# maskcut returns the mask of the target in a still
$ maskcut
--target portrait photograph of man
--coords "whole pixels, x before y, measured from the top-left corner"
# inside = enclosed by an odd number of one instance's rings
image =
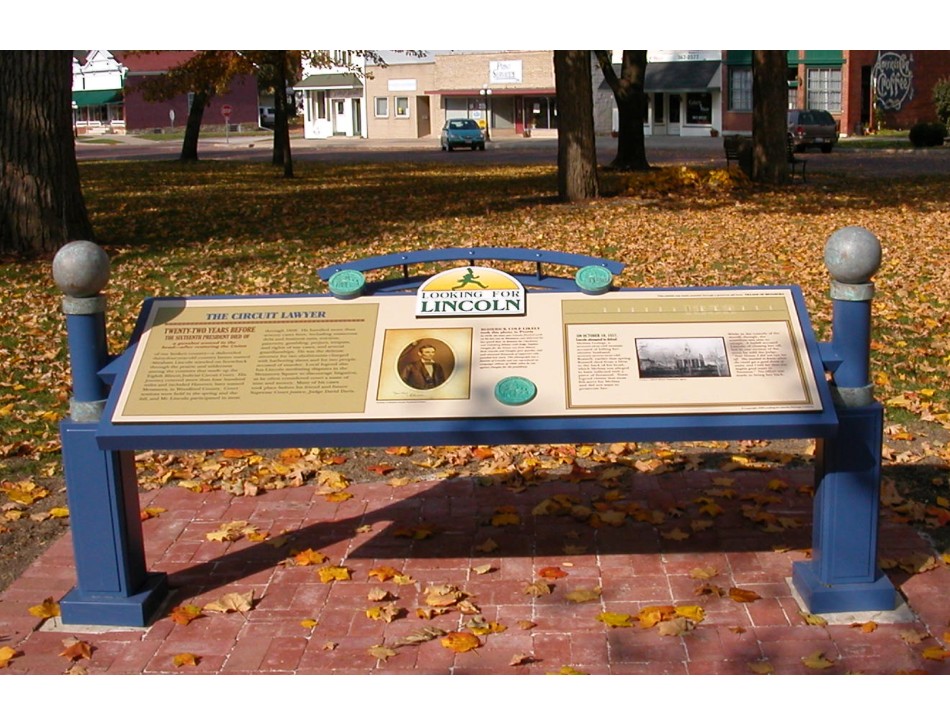
[[[470,392],[471,366],[471,329],[389,329],[385,334],[377,400],[439,400],[468,399]]]

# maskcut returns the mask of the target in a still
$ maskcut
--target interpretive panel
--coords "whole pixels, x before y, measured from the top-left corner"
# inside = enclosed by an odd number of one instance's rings
[[[161,299],[151,301],[113,416],[114,422],[388,419],[618,414],[727,413],[750,411],[816,411],[822,409],[808,348],[791,289],[624,291],[592,296],[579,293],[529,292],[523,313],[511,315],[418,314],[415,294],[339,299],[325,296]]]

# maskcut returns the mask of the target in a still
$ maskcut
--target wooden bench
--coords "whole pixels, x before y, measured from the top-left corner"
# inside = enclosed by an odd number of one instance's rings
[[[743,145],[748,144],[751,150],[751,137],[736,134],[723,136],[723,146],[728,169],[734,160],[742,168],[740,156],[743,151]],[[787,159],[790,175],[793,179],[797,172],[801,177],[803,182],[807,181],[805,173],[807,165],[807,159],[797,157],[794,153],[791,137],[787,139]]]

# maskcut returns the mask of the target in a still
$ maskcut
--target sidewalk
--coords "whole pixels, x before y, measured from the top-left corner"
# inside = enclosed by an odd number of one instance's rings
[[[883,513],[880,555],[895,566],[887,571],[907,602],[897,613],[824,616],[825,621],[804,619],[787,583],[793,562],[807,557],[811,534],[811,470],[777,471],[702,471],[623,475],[621,480],[575,476],[529,484],[519,491],[471,477],[406,483],[374,482],[349,486],[351,498],[332,503],[313,486],[271,491],[255,497],[234,497],[219,491],[200,494],[171,486],[141,495],[142,506],[156,515],[142,522],[150,570],[168,572],[173,595],[167,606],[218,604],[231,612],[207,612],[186,624],[163,614],[149,629],[112,630],[63,627],[55,617],[44,622],[27,611],[50,597],[58,600],[75,583],[69,535],[53,545],[0,599],[0,644],[18,651],[0,675],[85,673],[206,675],[232,673],[341,675],[752,674],[818,675],[919,673],[947,674],[950,660],[928,659],[926,650],[950,648],[945,636],[950,624],[950,567],[942,564],[918,573],[931,551],[909,526]],[[206,536],[233,522],[243,534],[236,541],[215,541]],[[644,627],[649,606],[668,606],[665,624]],[[291,555],[308,549],[328,557],[325,562],[299,566]],[[74,638],[88,645],[88,657],[62,655]],[[252,601],[250,611],[233,611],[238,600]],[[194,662],[176,666],[176,655]]]

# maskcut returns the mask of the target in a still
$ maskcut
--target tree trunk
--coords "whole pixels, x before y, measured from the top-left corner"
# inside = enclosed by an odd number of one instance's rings
[[[289,113],[286,100],[288,79],[286,51],[274,51],[275,75],[274,97],[275,113],[274,138],[272,163],[276,166],[284,166],[284,177],[293,178],[293,168],[291,152],[288,118]]]
[[[599,192],[593,114],[591,64],[590,50],[554,50],[554,62],[558,119],[558,197],[565,202],[576,202],[596,198]]]
[[[194,93],[188,116],[180,157],[180,161],[187,162],[198,161],[198,143],[204,111],[210,100],[210,93],[206,91],[199,91]]]
[[[95,239],[83,199],[75,150],[71,104],[71,51],[0,51],[0,252],[28,256],[52,252],[69,241]]]
[[[752,180],[759,183],[782,184],[788,181],[787,108],[788,97],[787,80],[787,56],[785,50],[753,50],[753,161]]]
[[[646,156],[643,123],[646,106],[646,97],[644,86],[647,61],[647,50],[623,50],[621,76],[617,76],[612,64],[610,50],[599,50],[595,52],[606,82],[612,91],[618,108],[619,124],[617,154],[611,164],[612,169],[626,171],[643,171],[651,169]]]

